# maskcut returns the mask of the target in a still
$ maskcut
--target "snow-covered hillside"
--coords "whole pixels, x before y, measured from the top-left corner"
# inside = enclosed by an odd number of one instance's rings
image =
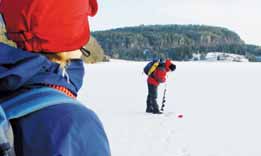
[[[177,66],[177,70],[173,73],[169,74],[167,82],[167,99],[165,114],[161,115],[148,114],[144,113],[147,92],[146,77],[142,72],[145,62],[133,62],[114,60],[112,62],[87,65],[84,85],[80,93],[79,99],[98,114],[104,125],[108,135],[112,151],[112,156],[261,156],[261,126],[258,124],[261,117],[261,100],[260,96],[261,80],[261,64],[256,63],[200,62],[176,62]],[[163,83],[159,89],[159,103],[161,102],[164,85]],[[185,117],[177,119],[176,115],[181,113]]]
[[[207,54],[203,56],[204,55],[197,53],[199,54],[193,54],[193,56],[191,60],[194,61],[215,61],[232,62],[249,62],[249,60],[245,57],[247,56],[241,55],[227,53],[217,52],[210,52],[208,53]]]
[[[208,53],[206,56],[206,60],[209,61],[224,61],[239,62],[248,62],[248,60],[245,56],[241,55],[234,54],[224,53],[214,52],[212,53]]]

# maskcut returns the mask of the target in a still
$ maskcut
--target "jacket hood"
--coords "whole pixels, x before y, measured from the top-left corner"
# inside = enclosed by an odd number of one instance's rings
[[[49,61],[46,57],[42,55],[37,53],[33,53],[25,51],[0,43],[0,93],[13,92],[21,88],[26,87],[33,87],[38,85],[49,84],[62,86],[69,89],[71,91],[76,95],[81,87],[84,74],[84,69],[83,64],[81,60],[72,60],[70,64],[66,68],[66,70],[62,70],[59,66],[59,64]]]
[[[167,59],[165,62],[165,67],[167,71],[170,71],[170,65],[172,64],[170,59]]]

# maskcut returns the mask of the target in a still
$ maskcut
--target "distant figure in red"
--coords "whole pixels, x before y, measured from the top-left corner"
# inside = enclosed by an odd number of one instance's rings
[[[157,103],[157,97],[158,93],[157,92],[158,86],[160,83],[164,83],[166,80],[166,76],[167,72],[172,71],[173,71],[176,69],[176,65],[172,63],[170,59],[167,59],[165,62],[161,61],[155,71],[150,75],[149,75],[147,80],[148,86],[147,106],[146,111],[147,113],[162,114],[162,113],[159,109],[159,107]]]

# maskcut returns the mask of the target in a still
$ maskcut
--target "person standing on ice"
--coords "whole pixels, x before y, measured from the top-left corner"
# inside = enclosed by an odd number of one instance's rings
[[[82,54],[88,55],[90,53],[82,47],[89,41],[90,35],[88,16],[94,16],[99,8],[96,0],[18,0],[0,0],[0,12],[5,22],[8,38],[16,43],[18,48],[11,47],[0,42],[0,151],[0,155],[11,156],[15,151],[16,156],[110,156],[109,142],[101,122],[94,112],[76,100],[77,94],[82,85],[84,73],[84,68],[82,60],[80,59]],[[14,144],[14,149],[12,154],[10,149],[12,140],[8,140],[9,133],[5,135],[5,128],[2,123],[10,126],[10,122],[13,128]],[[55,105],[51,105],[47,102],[54,102]]]
[[[157,103],[158,87],[160,83],[164,83],[166,80],[166,76],[167,72],[172,71],[173,71],[176,69],[176,65],[172,63],[170,59],[167,59],[165,62],[161,61],[154,63],[154,68],[156,69],[153,69],[153,64],[151,68],[154,71],[148,74],[147,82],[148,88],[147,102],[146,100],[147,105],[146,110],[147,113],[162,114],[162,113],[159,109],[159,107]]]

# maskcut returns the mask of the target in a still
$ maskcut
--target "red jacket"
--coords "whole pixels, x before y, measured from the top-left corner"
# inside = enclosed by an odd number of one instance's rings
[[[161,83],[162,83],[166,81],[166,73],[167,73],[165,68],[157,68],[148,78],[147,80],[149,84],[156,86],[160,85],[158,84]]]
[[[170,70],[169,67],[171,64],[171,62],[168,58],[165,63],[158,66],[156,70],[148,77],[147,82],[152,85],[157,86],[160,84],[158,83],[164,83],[166,80],[166,76],[167,72],[171,71]]]

